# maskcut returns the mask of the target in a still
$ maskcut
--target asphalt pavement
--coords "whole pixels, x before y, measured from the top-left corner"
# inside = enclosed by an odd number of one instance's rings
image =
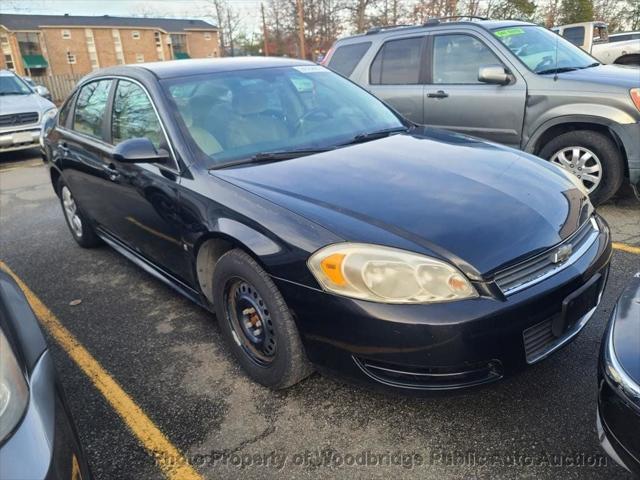
[[[202,478],[248,479],[278,476],[296,478],[460,478],[623,479],[631,477],[600,450],[596,432],[596,368],[599,345],[607,319],[623,286],[640,267],[640,256],[633,248],[640,246],[640,204],[629,193],[598,209],[611,225],[615,241],[631,247],[628,251],[615,249],[609,282],[598,311],[575,341],[548,359],[513,378],[479,389],[447,397],[417,398],[378,393],[316,374],[285,392],[273,392],[249,381],[229,356],[214,317],[182,297],[109,248],[86,250],[77,246],[68,231],[44,165],[33,152],[0,155],[0,258],[36,295],[183,456],[179,459],[169,458],[166,451],[151,452],[130,427],[126,412],[118,411],[54,337],[49,337],[56,365],[93,472],[98,479],[157,479],[168,473],[158,465],[187,459]]]

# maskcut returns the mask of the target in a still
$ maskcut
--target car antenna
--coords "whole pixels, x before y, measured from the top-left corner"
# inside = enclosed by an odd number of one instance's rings
[[[555,67],[554,82],[557,81],[558,77],[558,51],[559,35],[560,34],[556,33],[557,37],[556,36],[555,49]]]

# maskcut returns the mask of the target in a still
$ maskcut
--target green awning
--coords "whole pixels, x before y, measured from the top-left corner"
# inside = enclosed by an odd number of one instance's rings
[[[45,58],[41,55],[23,55],[23,59],[24,67],[28,69],[37,68],[47,68],[48,64]]]
[[[190,57],[188,53],[184,52],[175,52],[175,59],[189,59]]]

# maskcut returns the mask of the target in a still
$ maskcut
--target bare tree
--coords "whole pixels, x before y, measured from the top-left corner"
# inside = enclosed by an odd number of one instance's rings
[[[224,0],[207,0],[211,7],[208,12],[210,16],[214,18],[219,30],[219,34],[221,51],[226,55],[234,56],[235,52],[235,42],[241,33],[241,18],[239,12],[230,5],[228,1]]]

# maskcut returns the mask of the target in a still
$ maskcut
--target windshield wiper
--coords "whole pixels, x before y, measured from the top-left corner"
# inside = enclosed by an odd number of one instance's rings
[[[556,67],[558,68],[545,69],[545,70],[538,71],[535,73],[540,74],[563,73],[577,70],[582,67]]]
[[[371,132],[356,135],[349,141],[342,145],[348,145],[366,142],[368,141],[386,137],[396,133],[406,132],[410,129],[407,127],[395,127]]]
[[[17,95],[28,95],[28,93],[19,91],[15,91],[17,92],[0,92],[0,96]]]
[[[580,67],[580,69],[584,69],[596,67],[601,65],[601,63],[597,62],[595,62],[586,66]]]
[[[221,164],[210,168],[210,170],[214,170],[228,168],[240,165],[259,164],[291,159],[328,151],[333,149],[333,147],[324,147],[322,148],[306,149],[265,152],[256,154],[250,157]]]

